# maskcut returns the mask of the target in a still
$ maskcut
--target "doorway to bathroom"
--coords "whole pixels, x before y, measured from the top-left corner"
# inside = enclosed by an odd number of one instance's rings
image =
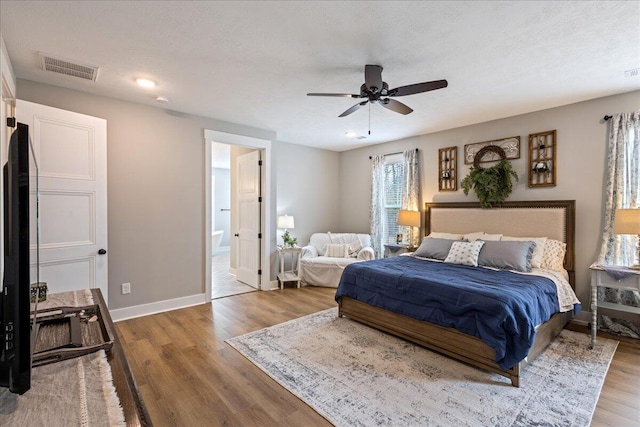
[[[232,217],[235,213],[232,207],[233,202],[232,191],[236,191],[233,184],[234,168],[235,163],[231,159],[251,150],[239,148],[229,144],[213,142],[211,146],[211,269],[211,297],[214,299],[253,291],[257,289],[237,280],[236,269],[232,266],[231,253],[233,235],[232,230]]]

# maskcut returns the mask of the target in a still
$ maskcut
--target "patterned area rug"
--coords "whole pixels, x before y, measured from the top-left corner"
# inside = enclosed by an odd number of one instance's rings
[[[501,376],[480,370],[337,315],[337,307],[231,339],[226,341],[261,369],[336,426],[551,426],[589,426],[610,362],[617,347],[617,341],[599,338],[596,349],[589,350],[589,336],[566,330],[531,364],[524,369],[520,388],[512,387],[509,380]]]

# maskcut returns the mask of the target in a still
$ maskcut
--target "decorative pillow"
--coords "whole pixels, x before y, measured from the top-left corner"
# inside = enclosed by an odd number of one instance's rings
[[[485,242],[480,240],[473,242],[468,242],[454,241],[451,246],[451,248],[444,262],[451,263],[473,266],[478,266],[478,257],[481,249]]]
[[[531,272],[531,261],[535,245],[534,241],[486,241],[479,252],[478,261],[478,265],[492,267],[502,269],[514,270],[522,272]]]
[[[350,246],[346,244],[330,244],[332,243],[326,245],[325,252],[325,256],[330,257],[337,257],[344,258],[349,256],[348,247]]]
[[[357,237],[353,242],[348,245],[348,248],[349,256],[354,258],[358,256],[358,254],[363,247],[363,246],[359,239]]]
[[[444,239],[455,240],[462,240],[464,235],[460,234],[456,234],[440,232],[431,232],[427,237]]]
[[[556,240],[551,239],[547,239],[545,244],[544,251],[541,268],[558,271],[564,271],[564,261],[566,250],[566,243]]]
[[[540,268],[542,263],[542,259],[546,242],[548,237],[517,237],[503,236],[501,241],[533,241],[536,245],[533,254],[531,262],[531,266],[534,268]]]
[[[452,244],[458,240],[454,240],[437,238],[426,237],[422,242],[420,246],[414,253],[415,256],[427,258],[440,260],[444,260],[447,256],[450,251]]]

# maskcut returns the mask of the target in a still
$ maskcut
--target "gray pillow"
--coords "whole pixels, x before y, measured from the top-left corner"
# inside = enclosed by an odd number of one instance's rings
[[[486,241],[480,251],[478,259],[478,265],[524,272],[530,272],[532,255],[536,245],[533,241]]]
[[[444,260],[447,256],[450,250],[452,243],[459,240],[454,240],[446,239],[425,237],[420,246],[414,253],[415,256],[440,260]]]

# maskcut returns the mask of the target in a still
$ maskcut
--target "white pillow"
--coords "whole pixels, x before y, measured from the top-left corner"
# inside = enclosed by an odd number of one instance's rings
[[[463,234],[463,239],[472,242],[477,240],[492,241],[497,241],[501,240],[502,236],[502,234],[488,234],[484,232],[475,232],[471,233],[468,233],[464,235]]]
[[[542,264],[543,254],[544,256],[544,250],[547,239],[547,237],[517,237],[503,236],[501,240],[508,241],[532,241],[537,245],[535,246],[531,261],[531,266],[534,268],[540,268]]]
[[[330,243],[326,245],[325,252],[325,257],[336,257],[345,258],[349,256],[348,249],[350,245],[344,244],[334,244]]]
[[[483,238],[484,232],[480,231],[481,232],[477,232],[467,233],[463,235],[463,240],[466,240],[470,242],[473,242],[481,239],[484,240]]]
[[[454,240],[462,240],[464,235],[460,234],[456,234],[440,232],[431,232],[427,237],[443,239]]]
[[[348,248],[349,256],[354,258],[358,256],[358,254],[363,247],[363,246],[359,239],[357,237],[355,240],[348,245]]]
[[[478,257],[481,249],[485,242],[478,240],[480,241],[468,242],[459,242],[457,241],[452,243],[451,248],[444,262],[473,266],[478,267]]]

